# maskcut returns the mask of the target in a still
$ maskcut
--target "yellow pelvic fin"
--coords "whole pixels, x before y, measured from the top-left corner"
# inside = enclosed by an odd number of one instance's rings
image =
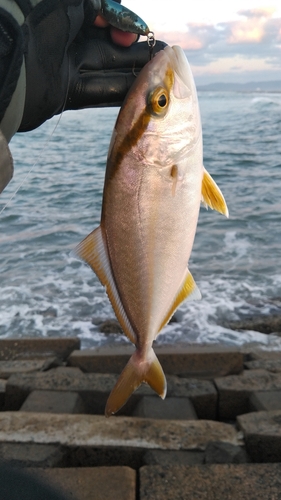
[[[88,264],[96,274],[102,284],[106,287],[106,291],[117,318],[124,332],[132,343],[136,343],[136,336],[131,325],[124,309],[116,286],[111,267],[109,256],[100,225],[99,227],[92,232],[75,248],[74,253]]]
[[[183,283],[179,290],[173,303],[167,314],[164,319],[157,333],[158,334],[161,330],[168,322],[180,304],[186,299],[191,300],[201,300],[201,294],[199,289],[195,282],[194,278],[187,268]]]
[[[227,217],[229,216],[228,209],[224,197],[219,188],[208,172],[204,169],[202,184],[202,201],[208,206],[212,209],[214,209],[221,213]]]
[[[155,392],[163,399],[165,398],[167,388],[166,379],[162,368],[152,348],[151,347],[147,359],[142,360],[138,351],[133,354],[121,374],[118,380],[108,398],[105,410],[105,416],[108,417],[115,413],[122,408],[133,392],[144,382],[148,383]]]

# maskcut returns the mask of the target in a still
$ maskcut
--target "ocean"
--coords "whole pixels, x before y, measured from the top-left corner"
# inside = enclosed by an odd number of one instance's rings
[[[126,338],[120,334],[105,334],[100,332],[100,323],[115,316],[103,288],[90,268],[75,258],[71,252],[78,242],[99,224],[107,150],[118,110],[113,108],[65,112],[60,119],[56,116],[35,131],[16,135],[10,144],[16,166],[14,179],[0,196],[0,211],[19,187],[21,187],[0,216],[0,338],[25,337],[80,336],[83,347],[126,342]],[[229,219],[209,209],[201,208],[197,232],[189,267],[202,293],[202,301],[184,303],[176,313],[175,320],[164,328],[157,338],[158,343],[203,344],[217,343],[233,346],[257,345],[272,349],[281,348],[281,337],[273,333],[269,335],[250,330],[234,331],[227,323],[258,315],[277,315],[281,310],[281,93],[199,92],[204,142],[204,164],[223,192],[230,212]]]

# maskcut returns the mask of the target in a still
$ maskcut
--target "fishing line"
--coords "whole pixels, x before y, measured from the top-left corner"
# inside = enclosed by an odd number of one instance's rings
[[[58,126],[62,116],[63,111],[62,111],[49,137],[49,138],[46,139],[45,144],[43,144],[43,146],[34,162],[27,173],[24,178],[15,191],[8,200],[0,212],[0,216],[4,211],[10,204],[17,194],[18,192],[21,188],[26,182],[33,170],[39,163],[39,157],[43,154],[50,142]]]
[[[8,200],[4,206],[0,211],[0,217],[4,211],[10,204],[15,197],[18,192],[21,188],[26,182],[33,170],[39,163],[39,157],[41,157],[44,152],[49,144],[61,120],[63,112],[64,112],[67,100],[68,93],[70,81],[70,62],[69,60],[68,79],[66,94],[65,99],[63,105],[62,110],[54,127],[50,134],[49,138],[46,139],[45,143],[40,151],[37,156],[37,157],[27,173],[24,178],[10,198]]]

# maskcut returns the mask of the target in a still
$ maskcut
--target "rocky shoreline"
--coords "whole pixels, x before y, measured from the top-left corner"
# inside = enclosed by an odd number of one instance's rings
[[[0,339],[0,454],[2,461],[29,471],[33,475],[61,489],[73,500],[125,499],[132,500],[196,500],[276,500],[281,499],[281,351],[270,352],[255,348],[251,351],[220,346],[158,346],[156,351],[167,377],[168,391],[166,400],[162,401],[147,387],[143,386],[137,391],[118,415],[107,419],[103,416],[105,404],[110,391],[134,348],[129,345],[80,350],[79,338],[39,338],[33,339]]]

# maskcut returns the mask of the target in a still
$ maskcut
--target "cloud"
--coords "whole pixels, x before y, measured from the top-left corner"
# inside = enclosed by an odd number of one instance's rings
[[[201,23],[188,23],[186,27],[186,32],[157,33],[157,37],[164,40],[171,45],[176,44],[180,45],[185,51],[192,66],[196,68],[204,68],[209,70],[215,64],[218,69],[220,62],[223,70],[225,65],[225,61],[233,59],[232,64],[228,63],[228,71],[232,67],[236,66],[241,67],[246,71],[247,66],[244,62],[252,60],[256,68],[259,60],[261,71],[267,71],[277,69],[281,63],[281,18],[274,17],[274,8],[261,8],[257,9],[240,10],[238,13],[239,17],[237,20],[215,24]]]
[[[262,8],[264,9],[241,10],[237,13],[242,17],[242,19],[231,23],[230,30],[231,33],[227,43],[233,44],[242,43],[260,43],[263,39],[265,37],[268,26],[271,22],[271,19],[274,12],[274,8]]]

